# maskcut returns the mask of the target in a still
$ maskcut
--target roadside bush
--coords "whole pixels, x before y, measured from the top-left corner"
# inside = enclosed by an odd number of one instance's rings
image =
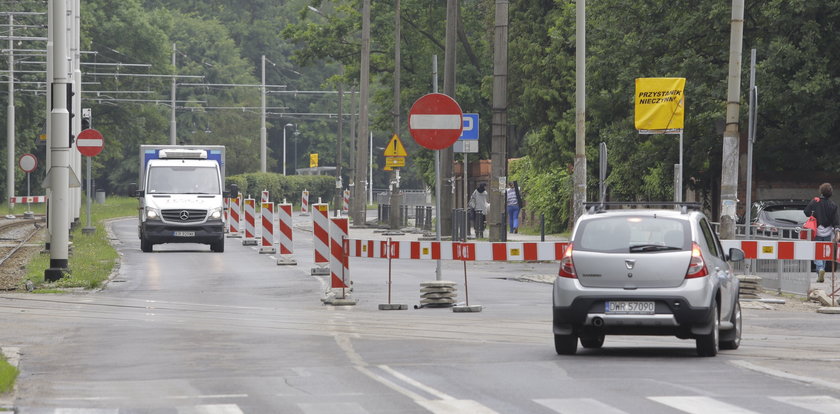
[[[245,196],[250,196],[258,200],[263,190],[269,190],[270,200],[278,204],[285,198],[288,203],[299,205],[302,192],[305,188],[310,192],[310,204],[317,202],[319,196],[325,202],[331,201],[335,191],[335,178],[331,176],[304,176],[300,175],[286,176],[276,173],[246,173],[225,178],[227,183],[239,186],[239,191]]]
[[[527,156],[511,162],[509,180],[518,182],[525,204],[526,211],[533,212],[537,215],[545,214],[545,229],[547,233],[559,233],[568,230],[572,214],[573,183],[571,174],[563,168],[547,168],[541,165],[535,165],[532,159]]]

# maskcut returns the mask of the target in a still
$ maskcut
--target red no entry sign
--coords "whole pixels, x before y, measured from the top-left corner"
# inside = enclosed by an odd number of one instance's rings
[[[436,93],[424,95],[412,105],[409,114],[409,132],[418,144],[428,149],[437,150],[447,148],[454,144],[461,134],[463,126],[461,109],[457,102],[447,95]]]
[[[101,152],[104,146],[104,139],[101,133],[94,129],[87,129],[80,132],[76,140],[76,147],[81,154],[87,156],[96,156]]]
[[[37,159],[35,155],[27,153],[20,156],[19,161],[19,166],[24,172],[29,173],[33,172],[37,167]]]

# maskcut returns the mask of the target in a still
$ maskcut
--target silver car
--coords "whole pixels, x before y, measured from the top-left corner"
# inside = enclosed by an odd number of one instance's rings
[[[606,335],[672,335],[682,339],[695,339],[697,352],[701,356],[715,356],[719,349],[736,349],[740,346],[742,323],[739,296],[739,282],[728,261],[743,261],[744,252],[734,248],[725,253],[705,214],[684,207],[680,209],[634,209],[618,210],[592,209],[577,221],[570,244],[560,263],[559,275],[553,287],[553,329],[556,353],[561,354],[576,354],[579,339],[583,348],[601,348]]]

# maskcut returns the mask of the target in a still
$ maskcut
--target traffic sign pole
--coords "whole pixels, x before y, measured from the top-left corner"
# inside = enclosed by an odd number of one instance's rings
[[[27,181],[27,208],[24,214],[24,218],[32,218],[35,214],[31,211],[30,204],[30,173],[36,170],[37,166],[37,156],[28,153],[20,156],[18,163],[20,168],[26,173]],[[9,201],[10,208],[11,210],[12,202],[13,201]]]
[[[80,132],[76,141],[76,146],[80,153],[86,156],[87,160],[87,166],[86,170],[87,178],[87,226],[82,229],[83,234],[91,234],[95,232],[95,228],[91,222],[91,187],[92,183],[91,174],[91,158],[99,154],[102,150],[104,146],[104,139],[101,133],[94,129],[90,128]]]

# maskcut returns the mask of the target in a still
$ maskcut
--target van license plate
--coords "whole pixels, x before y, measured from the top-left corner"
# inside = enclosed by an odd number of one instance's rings
[[[655,314],[655,304],[651,301],[609,301],[605,303],[605,312],[613,314]]]
[[[193,237],[195,236],[195,232],[193,231],[175,231],[174,234],[175,237]]]

